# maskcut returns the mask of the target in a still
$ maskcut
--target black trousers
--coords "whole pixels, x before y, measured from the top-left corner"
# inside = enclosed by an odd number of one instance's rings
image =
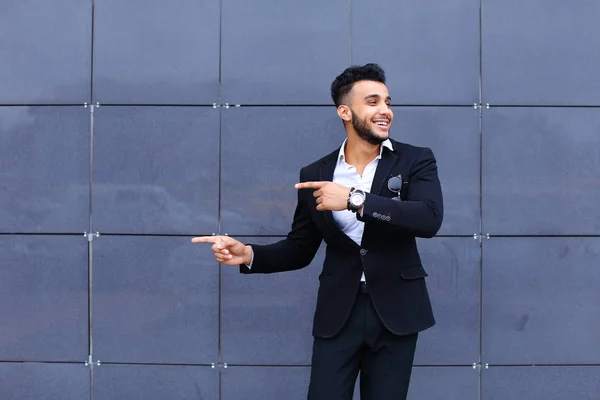
[[[360,400],[404,400],[407,395],[418,334],[399,336],[392,334],[384,327],[373,306],[369,294],[359,293],[350,316],[345,326],[339,334],[332,338],[325,339],[319,338],[314,339],[308,400],[352,400],[356,380],[360,370]]]

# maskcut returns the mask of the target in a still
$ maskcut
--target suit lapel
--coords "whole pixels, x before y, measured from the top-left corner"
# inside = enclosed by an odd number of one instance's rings
[[[393,166],[397,162],[398,158],[394,151],[384,148],[381,159],[379,160],[378,164],[371,188],[370,193],[377,195],[381,194],[383,187],[384,183],[389,176]],[[397,145],[394,145],[396,150]]]
[[[393,143],[394,151],[384,148],[381,159],[379,161],[370,192],[375,195],[380,195],[385,183],[390,175],[392,169],[400,157],[396,154],[398,151],[398,144]],[[368,224],[365,224],[365,228],[363,234],[363,244],[365,239],[369,237],[371,231],[372,225]]]

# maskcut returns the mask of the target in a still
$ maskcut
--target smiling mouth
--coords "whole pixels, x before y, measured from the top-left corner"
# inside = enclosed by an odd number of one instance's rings
[[[378,127],[387,128],[389,126],[389,122],[387,121],[373,121]]]

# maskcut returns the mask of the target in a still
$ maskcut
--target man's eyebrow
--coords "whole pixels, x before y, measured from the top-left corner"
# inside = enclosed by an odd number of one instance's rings
[[[365,97],[365,100],[372,98],[381,98],[381,96],[377,94],[370,94]],[[389,96],[387,96],[386,101],[390,101],[391,103],[391,97]]]

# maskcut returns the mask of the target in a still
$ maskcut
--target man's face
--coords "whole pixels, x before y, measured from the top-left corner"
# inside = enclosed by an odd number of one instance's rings
[[[393,118],[393,113],[391,109],[391,100],[386,86],[382,83],[374,81],[360,81],[355,83],[348,95],[348,103],[352,116],[351,122],[358,136],[369,143],[374,144],[380,144],[389,137],[389,132]]]

